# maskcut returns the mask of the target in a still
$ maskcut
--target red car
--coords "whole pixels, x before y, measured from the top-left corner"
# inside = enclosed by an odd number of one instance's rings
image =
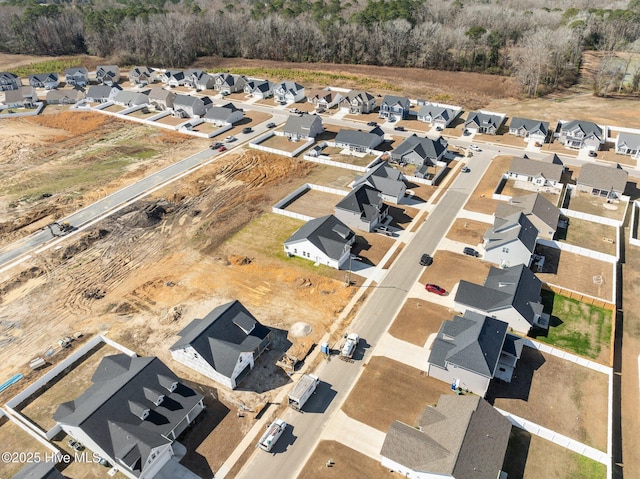
[[[447,293],[446,290],[437,285],[428,283],[425,285],[425,289],[430,292],[433,293],[443,296]]]
[[[217,151],[222,152],[226,151],[227,150],[226,146],[223,145],[219,147]]]

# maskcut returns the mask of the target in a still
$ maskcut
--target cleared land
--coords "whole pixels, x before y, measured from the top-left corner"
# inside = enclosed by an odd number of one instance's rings
[[[475,245],[482,243],[484,234],[491,225],[490,224],[470,219],[458,218],[454,222],[452,226],[447,234],[447,238],[456,241],[468,244]]]
[[[335,213],[335,205],[345,197],[317,190],[309,189],[284,208],[285,210],[310,216],[316,218]]]
[[[390,334],[398,339],[423,347],[430,335],[437,333],[443,321],[453,318],[454,312],[442,306],[430,302],[412,298],[408,298],[389,329]]]
[[[486,172],[467,202],[464,208],[468,210],[488,214],[494,213],[499,200],[493,200],[492,196],[502,176],[508,169],[512,160],[512,156],[498,156],[494,158]]]
[[[304,141],[292,141],[286,136],[273,135],[260,143],[260,145],[265,147],[272,148],[282,151],[289,152],[293,152],[304,144]]]
[[[34,461],[37,453],[44,461],[45,454],[52,454],[50,450],[45,447],[39,442],[11,421],[9,421],[5,416],[0,419],[0,436],[2,439],[2,452],[13,453],[9,461],[4,460],[0,461],[0,477],[5,478],[11,478],[21,469],[25,466],[28,460]],[[21,452],[24,456],[19,456]]]
[[[299,475],[299,479],[334,478],[342,478],[349,477],[358,478],[385,479],[389,477],[389,471],[381,466],[380,462],[376,461],[371,458],[356,451],[336,441],[321,441],[316,448]],[[331,460],[335,463],[330,467],[327,467],[327,460]]]
[[[382,431],[386,432],[396,419],[410,425],[414,424],[417,419],[426,406],[437,403],[438,398],[443,394],[451,393],[449,385],[445,383],[429,377],[422,372],[409,366],[384,357],[374,356],[366,365],[366,369],[345,402],[342,409],[350,417]]]
[[[616,255],[617,248],[616,239],[616,228],[606,225],[576,218],[570,218],[567,230],[559,230],[556,234],[556,239],[571,244],[610,255]]]
[[[525,346],[516,368],[514,377],[511,383],[492,381],[486,396],[487,400],[495,406],[603,451],[607,451],[607,406],[608,376],[604,374]]]
[[[430,283],[435,283],[449,291],[462,279],[479,284],[483,284],[489,271],[491,265],[476,258],[448,251],[440,250],[434,256],[433,264],[425,269],[419,280],[421,284]],[[416,262],[420,259],[416,257]]]
[[[514,197],[528,195],[538,191],[535,190],[524,188],[520,181],[508,180],[502,189],[499,193],[503,195]],[[561,195],[543,191],[538,192],[548,200],[554,205],[558,204]]]
[[[606,199],[583,192],[579,192],[576,190],[570,199],[568,207],[571,210],[599,216],[619,221],[623,219],[626,211],[627,202],[622,202],[608,203]]]

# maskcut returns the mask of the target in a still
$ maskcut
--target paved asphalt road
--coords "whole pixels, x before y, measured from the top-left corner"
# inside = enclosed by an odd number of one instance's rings
[[[403,250],[386,276],[370,295],[350,329],[359,334],[362,339],[359,348],[359,354],[366,342],[365,359],[386,331],[405,301],[408,292],[418,279],[424,268],[418,264],[422,253],[433,253],[489,164],[496,150],[488,149],[469,160],[470,173],[458,175],[436,207],[408,245]],[[281,417],[290,425],[270,454],[257,450],[237,477],[249,479],[257,477],[295,477],[300,471],[308,455],[315,447],[323,430],[344,401],[346,393],[356,380],[363,363],[362,358],[352,364],[335,358],[321,364],[314,372],[322,379],[316,393],[306,404],[302,414],[289,408]]]

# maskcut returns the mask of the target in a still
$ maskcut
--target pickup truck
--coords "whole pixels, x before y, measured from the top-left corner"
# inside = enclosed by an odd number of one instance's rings
[[[355,333],[351,333],[346,336],[345,342],[340,351],[340,358],[347,360],[352,359],[356,349],[359,342],[359,336]]]
[[[300,411],[309,398],[315,391],[319,382],[319,377],[311,374],[304,374],[288,395],[288,402],[289,406],[298,411]]]
[[[257,445],[257,447],[269,452],[281,436],[287,427],[287,423],[283,420],[278,418],[268,425],[266,431],[261,437]]]

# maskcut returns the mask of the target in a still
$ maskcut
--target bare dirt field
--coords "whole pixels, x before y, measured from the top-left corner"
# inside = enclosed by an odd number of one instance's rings
[[[519,181],[508,180],[502,189],[499,193],[503,195],[514,197],[522,196],[530,194],[536,191],[530,189],[519,187],[522,186]],[[553,204],[557,206],[561,195],[550,192],[542,191],[537,192]]]
[[[514,377],[511,383],[492,381],[486,396],[487,400],[495,406],[603,451],[607,451],[607,401],[608,379],[607,375],[525,346],[516,368]]]
[[[336,478],[346,478],[344,477],[379,479],[385,479],[389,477],[389,471],[385,468],[379,462],[336,441],[321,441],[298,476],[299,479]],[[330,467],[327,467],[327,461],[331,460],[335,463]]]
[[[474,220],[459,218],[454,221],[452,226],[447,234],[447,238],[456,241],[468,244],[475,245],[479,244],[483,242],[483,237],[486,231],[490,226],[490,224]]]
[[[437,333],[443,321],[453,318],[454,312],[442,306],[430,302],[412,298],[408,298],[389,329],[390,334],[398,339],[423,347],[430,335]]]
[[[304,142],[298,141],[291,141],[288,137],[284,136],[274,135],[261,142],[260,145],[265,147],[272,148],[282,151],[288,152],[292,152],[294,151],[304,144]]]
[[[0,477],[5,478],[11,478],[21,469],[26,465],[28,460],[34,461],[37,453],[44,460],[45,454],[51,454],[51,451],[11,421],[4,417],[0,417],[0,436],[2,439],[2,452],[7,452],[12,453],[11,460],[8,461],[4,460],[0,461]],[[25,454],[20,458],[20,453]],[[29,453],[32,456],[28,457]]]
[[[442,394],[451,394],[449,385],[441,381],[428,377],[425,373],[406,365],[384,357],[374,356],[366,365],[366,369],[346,400],[342,408],[347,415],[385,433],[396,419],[412,426],[426,406],[435,404]]]
[[[595,196],[584,192],[580,192],[576,190],[570,199],[568,208],[575,211],[586,213],[616,220],[623,220],[626,212],[627,202],[622,202],[610,203],[604,198]]]
[[[285,210],[307,215],[316,218],[334,213],[336,204],[345,197],[312,189],[306,191],[303,195],[297,198],[291,203],[286,206]]]
[[[499,202],[492,199],[492,195],[497,186],[502,176],[508,169],[512,160],[512,156],[496,156],[493,160],[481,180],[465,205],[465,209],[486,214],[490,214],[494,213],[496,207]]]
[[[556,235],[556,239],[578,246],[611,255],[616,255],[618,245],[616,243],[616,229],[615,227],[589,221],[578,218],[570,218],[569,225],[567,229],[559,231]]]
[[[449,291],[462,279],[471,282],[483,285],[491,265],[476,258],[448,251],[440,250],[434,256],[434,260],[432,265],[425,269],[419,280],[421,284],[430,283],[435,283]]]

